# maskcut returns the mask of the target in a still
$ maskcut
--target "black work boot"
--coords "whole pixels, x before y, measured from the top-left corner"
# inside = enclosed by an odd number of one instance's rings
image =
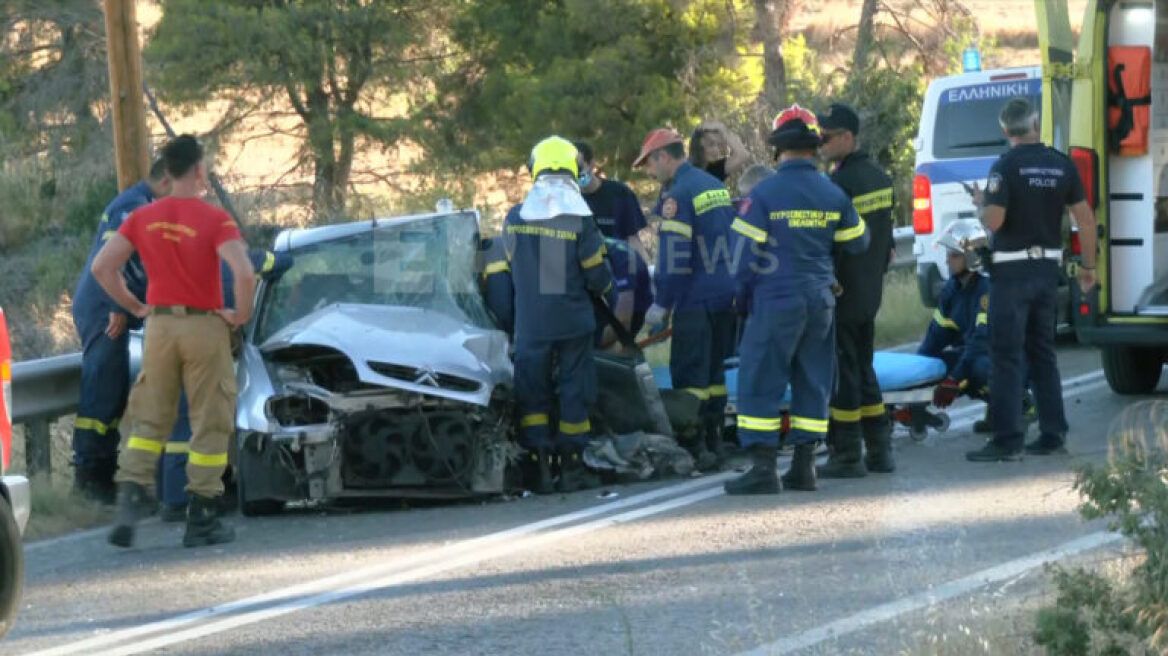
[[[582,453],[577,449],[573,448],[561,452],[559,460],[559,475],[556,486],[557,491],[561,493],[569,493],[587,489],[592,489],[600,486],[599,477],[587,467],[583,460]]]
[[[982,419],[976,420],[973,424],[972,429],[975,434],[990,434],[993,432],[989,404],[987,403],[985,407],[984,415]]]
[[[971,451],[966,453],[966,460],[973,462],[1014,462],[1022,460],[1022,449],[1002,446],[997,440],[990,440],[982,449]]]
[[[187,520],[187,505],[172,505],[163,503],[159,515],[161,521],[167,523],[175,523]]]
[[[545,449],[532,449],[527,452],[521,466],[523,485],[534,494],[545,495],[554,492],[551,470],[551,457]]]
[[[754,444],[749,449],[752,460],[752,466],[750,470],[738,477],[724,483],[724,490],[727,495],[779,494],[782,487],[776,471],[777,448],[771,447],[759,444]]]
[[[881,473],[891,473],[895,471],[896,467],[893,455],[891,426],[886,416],[863,419],[861,423],[863,438],[867,452],[864,457],[865,468],[868,472]]]
[[[1066,454],[1065,440],[1062,436],[1044,433],[1037,439],[1025,445],[1024,449],[1025,453],[1033,455],[1043,455]]]
[[[94,463],[76,468],[74,473],[73,494],[77,495],[104,505],[114,505],[117,499],[118,487],[113,480],[117,468],[115,461]]]
[[[806,491],[813,491],[817,489],[817,483],[815,458],[816,442],[810,442],[795,445],[790,468],[781,477],[783,488]]]
[[[726,448],[723,436],[723,417],[720,416],[716,418],[707,419],[704,425],[705,430],[704,434],[706,449],[713,457],[713,469],[720,470],[726,456]]]
[[[183,538],[184,547],[208,546],[232,542],[235,538],[234,528],[219,519],[219,499],[203,497],[197,494],[190,494],[189,499],[186,531]]]
[[[132,546],[137,522],[151,514],[155,502],[143,485],[130,482],[122,482],[117,485],[117,512],[114,526],[108,536],[108,542],[113,545],[125,548]]]
[[[859,424],[854,422],[833,422],[831,426],[829,459],[826,464],[817,468],[817,476],[825,478],[860,478],[866,476],[868,472],[862,461],[862,438]]]

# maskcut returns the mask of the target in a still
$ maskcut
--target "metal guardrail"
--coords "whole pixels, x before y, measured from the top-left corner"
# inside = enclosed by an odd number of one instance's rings
[[[15,363],[12,368],[13,406],[13,424],[25,425],[25,443],[27,473],[49,473],[51,469],[49,426],[52,422],[61,417],[76,412],[80,391],[82,355],[78,352],[69,354]],[[901,227],[894,230],[896,257],[892,265],[892,269],[907,268],[915,264],[912,248],[914,235],[912,227]],[[138,344],[132,339],[132,350],[137,350]]]

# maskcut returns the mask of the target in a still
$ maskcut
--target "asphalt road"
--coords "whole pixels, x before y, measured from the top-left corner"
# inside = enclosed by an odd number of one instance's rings
[[[956,409],[950,431],[921,443],[897,440],[898,473],[848,481],[822,481],[817,493],[785,492],[777,497],[731,498],[721,494],[721,482],[734,473],[614,488],[618,496],[601,499],[597,492],[420,509],[325,513],[302,511],[265,519],[234,518],[239,540],[222,548],[182,549],[181,526],[152,523],[141,529],[138,548],[122,552],[107,546],[100,531],[29,545],[25,601],[14,632],[0,648],[4,654],[533,654],[713,654],[926,653],[920,638],[941,611],[948,618],[992,614],[1002,592],[1024,577],[1040,575],[1043,560],[1075,557],[1116,546],[1098,524],[1086,524],[1075,514],[1078,498],[1071,488],[1073,462],[1106,457],[1106,430],[1113,418],[1139,399],[1114,396],[1103,382],[1096,351],[1065,346],[1060,353],[1070,423],[1069,456],[1031,457],[1020,463],[970,464],[962,453],[982,443],[969,429],[981,406]]]

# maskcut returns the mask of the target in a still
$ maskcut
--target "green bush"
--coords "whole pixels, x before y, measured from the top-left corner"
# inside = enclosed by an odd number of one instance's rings
[[[1078,468],[1074,487],[1087,498],[1080,510],[1085,519],[1109,518],[1109,529],[1127,537],[1141,550],[1140,562],[1118,583],[1100,574],[1082,569],[1051,568],[1058,592],[1054,606],[1041,610],[1037,619],[1036,642],[1054,656],[1073,656],[1165,653],[1168,649],[1168,403],[1152,400],[1129,407],[1113,424],[1109,461],[1101,465],[1087,464]]]

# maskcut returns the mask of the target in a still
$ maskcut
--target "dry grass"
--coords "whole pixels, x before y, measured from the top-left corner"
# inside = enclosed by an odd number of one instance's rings
[[[926,331],[933,311],[922,304],[917,285],[915,270],[907,269],[890,272],[886,278],[881,308],[876,319],[876,348],[884,348],[912,341],[919,341]]]

